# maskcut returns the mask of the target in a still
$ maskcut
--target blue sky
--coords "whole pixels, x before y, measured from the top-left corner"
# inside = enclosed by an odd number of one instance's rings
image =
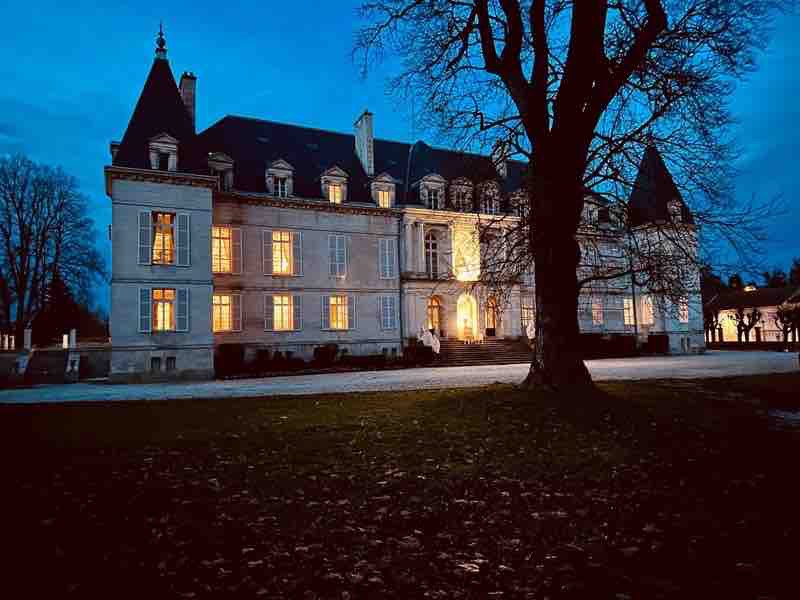
[[[101,239],[98,244],[109,254],[105,234],[110,218],[110,203],[104,192],[103,168],[109,161],[108,142],[121,138],[151,64],[159,20],[163,20],[171,65],[176,78],[186,69],[198,74],[197,125],[202,129],[226,114],[240,114],[349,132],[355,119],[365,107],[374,112],[377,137],[410,141],[412,134],[406,109],[385,93],[385,81],[379,73],[362,82],[350,56],[357,21],[354,13],[359,0],[228,3],[194,2],[144,3],[139,4],[41,1],[7,3],[3,9],[6,25],[0,45],[0,141],[0,154],[23,152],[35,160],[58,165],[77,177],[90,202]],[[800,121],[800,77],[796,66],[800,63],[800,16],[779,19],[768,49],[760,56],[758,70],[738,87],[730,106],[739,123],[735,132],[744,152],[736,185],[738,195],[766,197],[781,193],[789,205],[789,213],[769,224],[771,238],[765,265],[787,267],[792,256],[799,255],[800,179],[796,175],[796,135]]]

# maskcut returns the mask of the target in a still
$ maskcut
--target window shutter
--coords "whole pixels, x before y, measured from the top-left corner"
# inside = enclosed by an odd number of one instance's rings
[[[292,232],[292,245],[293,267],[293,276],[302,276],[303,274],[302,236],[302,232]]]
[[[348,296],[348,329],[355,329],[357,325],[356,304],[356,296]]]
[[[393,296],[391,298],[391,329],[397,329],[399,320],[398,317],[398,306],[397,297]]]
[[[348,236],[342,239],[344,247],[344,268],[343,277],[349,277],[351,256],[351,238],[352,237]]]
[[[139,211],[139,218],[138,251],[138,264],[151,264],[152,254],[152,237],[153,233],[152,224],[152,217],[150,211]]]
[[[151,331],[152,308],[151,301],[151,290],[148,288],[139,288],[139,332],[144,333],[150,333]]]
[[[302,299],[302,295],[292,295],[293,317],[293,329],[298,331],[303,329],[303,322]]]
[[[232,312],[232,331],[242,331],[242,299],[241,294],[232,294],[231,298]]]
[[[274,311],[273,296],[270,294],[264,294],[264,329],[268,331],[274,330]]]
[[[385,267],[386,243],[385,239],[380,238],[378,241],[379,243],[378,245],[379,259],[378,263],[379,267],[379,278],[383,279],[387,278]]]
[[[177,216],[177,264],[180,266],[190,266],[190,215],[186,213],[179,213]]]
[[[262,230],[262,247],[263,273],[266,275],[271,275],[273,262],[272,257],[272,230]]]
[[[330,329],[330,296],[322,296],[321,303],[322,303],[321,312],[322,310],[321,319],[321,329],[325,330]]]
[[[231,228],[232,252],[232,272],[239,275],[242,271],[243,243],[242,230],[239,228]]]
[[[337,267],[337,237],[333,235],[329,235],[329,276],[336,276],[338,272]]]
[[[397,260],[396,255],[396,240],[392,239],[387,240],[388,268],[388,278],[394,278],[397,276],[396,271],[396,264]]]
[[[189,331],[189,288],[179,288],[176,293],[177,297],[176,324],[176,330],[180,332],[185,332]]]

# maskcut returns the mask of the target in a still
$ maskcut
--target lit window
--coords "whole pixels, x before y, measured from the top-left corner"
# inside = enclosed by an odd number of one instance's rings
[[[273,179],[274,195],[278,197],[284,198],[288,197],[288,177],[280,177],[274,176]]]
[[[233,320],[232,297],[229,295],[214,294],[212,302],[212,323],[214,332],[232,331],[233,327]]]
[[[688,301],[684,300],[679,303],[678,311],[679,323],[689,323],[689,310]]]
[[[427,329],[434,331],[438,331],[441,326],[441,302],[439,298],[435,296],[432,296],[428,304],[427,311]]]
[[[152,296],[153,318],[153,331],[175,331],[176,327],[175,322],[175,289],[152,289]]]
[[[429,279],[438,279],[439,273],[439,264],[438,241],[436,235],[431,232],[425,235],[425,258],[426,272]]]
[[[233,270],[233,258],[231,228],[224,226],[214,226],[212,229],[212,271],[215,273],[231,273]]]
[[[604,321],[604,312],[603,303],[601,299],[594,299],[592,303],[592,321],[594,325],[602,325]]]
[[[294,330],[292,297],[288,295],[275,295],[273,298],[273,327],[275,331],[289,331]]]
[[[390,191],[386,190],[378,190],[378,206],[381,208],[390,208]]]
[[[626,326],[630,326],[634,325],[634,306],[632,298],[624,298],[623,312],[624,314],[624,323]]]
[[[284,275],[293,275],[292,239],[292,234],[288,231],[272,231],[272,246],[273,274]]]
[[[328,188],[328,198],[329,202],[336,204],[341,204],[342,202],[343,191],[341,185],[337,183],[329,183]]]
[[[329,319],[330,329],[344,330],[348,329],[348,300],[347,296],[331,296],[329,300]]]
[[[153,223],[153,236],[152,263],[157,264],[173,264],[175,257],[174,247],[175,239],[175,215],[171,213],[154,212],[152,215]]]
[[[652,298],[649,296],[643,296],[641,303],[641,324],[646,325],[650,325],[654,324],[654,314]]]

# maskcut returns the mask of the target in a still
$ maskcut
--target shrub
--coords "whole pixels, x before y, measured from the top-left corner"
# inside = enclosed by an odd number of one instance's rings
[[[335,363],[339,350],[338,344],[330,343],[322,346],[315,347],[313,354],[313,362],[316,366],[325,368],[331,366]]]
[[[224,377],[239,374],[245,371],[245,350],[244,345],[232,343],[230,344],[221,344],[216,348],[214,365],[217,377]]]

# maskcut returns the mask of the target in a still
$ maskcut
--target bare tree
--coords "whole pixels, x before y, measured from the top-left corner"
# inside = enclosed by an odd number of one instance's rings
[[[717,341],[716,337],[720,326],[720,313],[719,309],[713,306],[706,305],[703,307],[704,315],[704,324],[706,333],[707,341],[712,342],[712,343]]]
[[[749,311],[742,307],[738,307],[730,316],[736,324],[738,338],[738,342],[746,341],[750,342],[750,331],[762,321],[763,316],[761,312],[758,308],[751,308]]]
[[[0,158],[0,273],[2,280],[0,287],[0,318],[4,319],[2,327],[13,329],[19,338],[45,304],[48,288],[57,272],[78,300],[88,304],[90,290],[95,282],[105,277],[104,262],[95,246],[96,234],[93,221],[87,214],[87,199],[79,192],[76,180],[59,169],[37,164],[22,155],[9,158]]]
[[[392,88],[415,99],[420,123],[463,147],[503,148],[507,156],[521,156],[529,165],[525,193],[521,195],[520,253],[507,253],[520,263],[510,267],[522,273],[535,263],[537,343],[527,383],[558,388],[591,383],[578,343],[577,303],[581,286],[630,276],[678,298],[686,293],[686,283],[674,278],[698,257],[698,246],[710,249],[721,239],[743,254],[758,247],[763,211],[772,207],[734,203],[731,187],[733,149],[726,134],[730,119],[724,104],[734,80],[754,67],[754,50],[764,44],[772,13],[787,3],[778,0],[580,0],[366,0],[360,12],[370,23],[358,34],[355,51],[364,72],[387,52],[401,56],[401,71],[391,82]],[[612,219],[623,229],[629,222],[626,201],[636,184],[637,168],[647,145],[656,145],[665,157],[694,213],[695,226],[653,229],[625,237],[626,251],[612,261],[586,260],[586,238],[580,235],[586,199],[601,196]],[[684,256],[683,265],[671,270],[660,261],[665,253]],[[514,280],[513,273],[493,280]],[[594,272],[580,272],[583,265]]]

